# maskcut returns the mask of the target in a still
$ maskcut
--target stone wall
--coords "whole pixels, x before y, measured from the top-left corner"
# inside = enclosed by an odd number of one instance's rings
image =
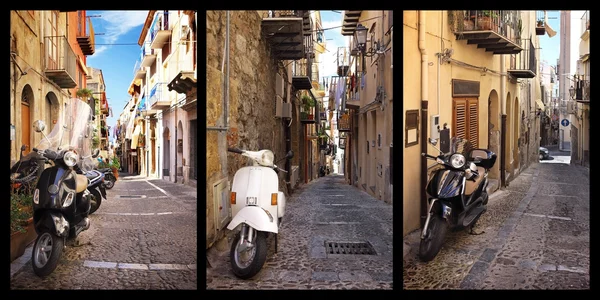
[[[207,11],[207,69],[206,73],[207,95],[207,126],[228,126],[227,131],[208,130],[206,155],[207,197],[207,248],[221,237],[222,232],[216,230],[215,205],[213,198],[213,185],[223,179],[232,181],[236,170],[248,164],[248,159],[239,155],[227,152],[228,146],[255,151],[268,148],[273,151],[277,160],[285,156],[285,134],[283,122],[275,117],[275,79],[278,68],[277,61],[271,58],[270,47],[261,34],[261,15],[256,11],[230,11],[230,48],[229,59],[230,67],[228,110],[229,121],[223,119],[226,73],[227,66],[222,67],[225,45],[227,16],[225,11]],[[284,173],[279,173],[280,185],[283,185]],[[229,205],[230,200],[226,199],[225,205]]]

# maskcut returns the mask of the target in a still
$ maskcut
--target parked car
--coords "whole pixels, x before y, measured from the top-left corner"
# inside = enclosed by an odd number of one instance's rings
[[[539,160],[545,160],[550,158],[549,151],[547,148],[541,147],[539,149]]]

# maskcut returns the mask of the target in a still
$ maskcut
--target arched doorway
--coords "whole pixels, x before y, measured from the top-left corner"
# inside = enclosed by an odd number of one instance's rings
[[[170,144],[170,131],[168,127],[165,127],[164,131],[163,132],[163,142],[164,146],[163,151],[163,177],[166,176],[170,176],[170,153],[171,149]]]
[[[44,115],[48,130],[50,132],[54,126],[58,118],[59,104],[57,96],[52,92],[48,92],[46,95],[45,100],[45,112],[44,110],[45,115]]]
[[[183,140],[183,126],[181,120],[178,122],[177,129],[177,150],[176,148],[177,154],[176,153],[177,160],[176,164],[177,168],[177,172],[176,175],[179,176],[183,176],[183,147],[184,149]]]
[[[487,148],[492,151],[498,155],[500,155],[500,136],[501,128],[499,94],[493,89],[488,96],[488,143]],[[499,179],[499,163],[496,163],[490,172],[489,176],[493,179]]]
[[[32,125],[31,116],[31,112],[33,112],[34,96],[31,86],[27,84],[24,87],[21,94],[21,129],[22,133],[21,140],[21,144],[27,146],[23,154],[28,154],[31,150],[31,131]]]
[[[513,169],[514,171],[518,170],[519,166],[519,139],[520,135],[519,130],[519,120],[521,115],[519,106],[519,102],[518,97],[515,97],[513,107],[513,120],[512,118],[513,124],[512,130],[513,132],[513,147],[512,147],[514,163],[513,164]]]

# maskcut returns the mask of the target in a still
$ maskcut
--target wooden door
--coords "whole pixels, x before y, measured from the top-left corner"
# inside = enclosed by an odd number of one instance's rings
[[[26,145],[26,150],[24,151],[24,155],[28,154],[31,150],[30,141],[31,143],[31,132],[32,124],[30,120],[30,108],[29,103],[25,102],[21,102],[21,121],[22,141],[22,145]],[[20,150],[20,144],[19,146],[19,152]]]

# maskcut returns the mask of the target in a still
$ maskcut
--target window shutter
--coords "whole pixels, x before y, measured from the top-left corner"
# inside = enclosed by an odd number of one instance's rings
[[[469,113],[468,122],[468,138],[474,148],[478,148],[478,99],[468,99],[468,115]]]
[[[466,99],[455,99],[454,104],[454,118],[453,122],[454,134],[455,137],[463,138],[467,138],[467,103]]]

